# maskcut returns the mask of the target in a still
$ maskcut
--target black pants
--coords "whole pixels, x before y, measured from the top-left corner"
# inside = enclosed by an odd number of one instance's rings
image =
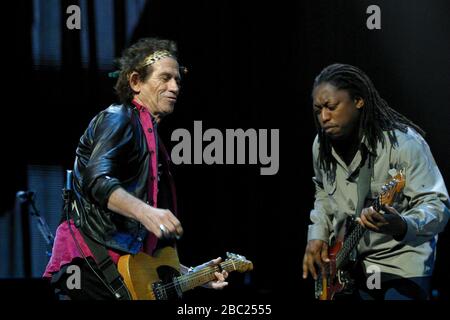
[[[416,277],[412,278],[400,278],[386,281],[381,283],[381,288],[379,289],[368,290],[366,286],[359,289],[359,292],[361,299],[366,300],[429,300],[430,297],[431,277]]]
[[[53,275],[51,283],[59,299],[64,300],[115,300],[115,298],[111,292],[100,279],[99,276],[105,281],[101,272],[92,257],[87,257],[90,265],[82,258],[75,258],[70,264],[63,266],[59,272]],[[72,288],[72,282],[74,274],[72,270],[68,269],[72,264],[78,267],[80,278],[80,284],[79,288]]]
[[[367,277],[363,271],[361,263],[355,270],[354,276],[357,284],[357,293],[362,300],[426,300],[430,299],[431,283],[431,277],[419,277],[403,278],[396,275],[380,272],[380,288],[369,289],[367,285]]]

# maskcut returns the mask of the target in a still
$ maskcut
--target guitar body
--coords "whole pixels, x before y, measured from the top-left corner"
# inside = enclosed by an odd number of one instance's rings
[[[325,277],[320,273],[315,283],[315,288],[316,298],[320,300],[334,300],[336,294],[350,290],[353,283],[352,278],[351,280],[348,270],[338,269],[336,259],[338,254],[342,248],[343,244],[342,240],[335,242],[329,249],[329,257],[330,261],[325,270]],[[350,265],[346,266],[350,268]]]
[[[353,250],[357,247],[358,243],[367,230],[359,224],[354,221],[350,216],[342,231],[345,231],[345,236],[337,238],[336,242],[331,244],[328,252],[329,256],[330,262],[324,265],[321,270],[315,283],[315,298],[321,300],[333,300],[336,294],[343,293],[351,293],[354,285],[354,281],[350,276],[350,270],[355,266],[354,261],[351,256]],[[403,169],[383,186],[381,192],[372,204],[375,210],[381,212],[382,205],[392,205],[395,196],[401,192],[405,185],[405,181]]]
[[[124,279],[126,285],[132,296],[133,300],[151,300],[166,299],[171,297],[159,297],[156,289],[160,284],[169,283],[172,279],[180,274],[180,265],[178,256],[176,250],[172,247],[168,246],[156,251],[152,257],[142,252],[135,255],[127,255],[120,257],[118,264],[118,270]],[[174,287],[174,292],[170,292],[170,296],[174,295],[177,296],[177,293]]]

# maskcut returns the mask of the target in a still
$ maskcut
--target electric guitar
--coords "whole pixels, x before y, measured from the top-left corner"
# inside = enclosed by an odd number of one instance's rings
[[[230,272],[236,271],[243,272],[249,271],[253,269],[253,264],[244,257],[237,254],[227,253],[227,259],[218,265],[205,266],[194,272],[180,275],[180,265],[177,253],[173,247],[168,246],[156,251],[152,257],[142,252],[135,255],[127,255],[120,257],[118,264],[118,271],[121,274],[133,300],[167,300],[177,298],[181,298],[183,292],[194,288],[216,279],[214,273],[223,270]]]
[[[350,256],[352,252],[366,232],[368,230],[354,221],[349,221],[347,228],[347,234],[344,239],[337,238],[335,242],[330,244],[329,255],[330,262],[324,265],[325,278],[320,271],[320,273],[315,281],[315,298],[321,300],[333,300],[336,294],[351,289],[353,282],[349,274],[348,269],[350,260]],[[402,169],[383,186],[381,192],[377,197],[372,204],[373,208],[379,212],[384,205],[392,205],[396,195],[402,191],[405,185],[405,178]]]

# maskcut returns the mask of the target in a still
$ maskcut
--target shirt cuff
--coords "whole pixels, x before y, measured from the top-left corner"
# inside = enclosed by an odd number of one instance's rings
[[[308,232],[307,241],[314,240],[321,240],[327,243],[328,243],[329,239],[329,232],[326,226],[319,224],[313,224],[308,226]]]
[[[403,220],[405,221],[407,230],[406,231],[405,235],[401,238],[395,238],[394,236],[394,240],[399,241],[397,242],[407,243],[415,239],[417,234],[416,225],[411,217],[400,215]]]

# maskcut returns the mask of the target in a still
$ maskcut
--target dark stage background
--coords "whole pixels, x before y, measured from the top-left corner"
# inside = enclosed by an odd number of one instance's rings
[[[30,188],[29,168],[57,166],[62,178],[63,170],[71,168],[78,140],[92,117],[114,101],[113,82],[106,74],[114,69],[108,57],[119,55],[123,48],[141,37],[154,36],[175,39],[179,45],[181,63],[189,68],[175,112],[162,123],[161,134],[171,150],[170,134],[177,128],[186,128],[193,134],[193,120],[202,120],[204,129],[217,128],[224,133],[226,128],[280,129],[280,168],[275,176],[260,176],[259,165],[180,165],[173,168],[179,196],[180,217],[186,233],[179,245],[181,260],[187,265],[194,265],[230,251],[242,254],[254,262],[254,271],[247,275],[231,274],[229,288],[216,294],[200,288],[188,294],[188,299],[272,297],[292,296],[313,299],[312,282],[301,280],[301,261],[304,250],[309,211],[313,203],[311,148],[315,132],[312,118],[310,92],[314,76],[329,63],[340,62],[354,64],[366,71],[383,97],[396,109],[420,125],[427,133],[427,140],[446,181],[450,178],[449,118],[450,85],[449,4],[446,0],[423,1],[280,1],[267,3],[236,1],[63,1],[47,1],[46,7],[39,1],[16,1],[16,6],[8,9],[13,22],[5,31],[12,41],[3,44],[9,59],[3,61],[5,90],[3,100],[1,133],[3,145],[1,172],[2,179],[1,216],[3,222],[2,254],[6,262],[1,272],[3,278],[24,277],[26,270],[17,275],[16,270],[22,268],[21,248],[10,229],[12,215],[17,214],[16,191]],[[447,231],[440,238],[434,284],[438,298],[448,299],[450,282],[448,250],[450,239]],[[64,10],[71,4],[81,5],[83,30],[68,30],[65,26],[67,15]],[[373,3],[381,7],[382,30],[368,30],[366,8]],[[35,29],[38,8],[40,13],[41,39],[47,39],[47,47],[37,45]],[[51,12],[58,13],[59,24],[51,25]],[[60,197],[57,188],[49,197]],[[47,48],[56,55],[45,55]]]

